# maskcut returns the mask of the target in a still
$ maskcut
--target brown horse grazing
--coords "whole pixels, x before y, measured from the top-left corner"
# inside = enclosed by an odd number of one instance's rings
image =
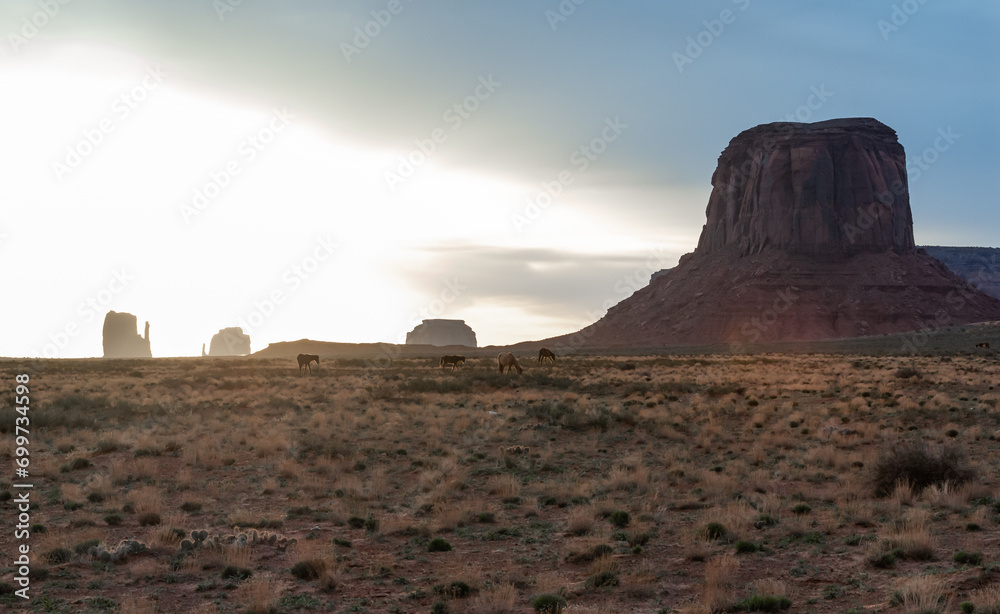
[[[310,374],[312,373],[311,368],[311,362],[315,361],[318,366],[320,364],[318,355],[304,354],[298,354],[297,359],[300,373],[303,369],[307,369]]]
[[[981,348],[990,349],[990,344],[987,342],[984,342],[976,344],[976,348]]]
[[[516,370],[519,374],[523,372],[523,370],[512,353],[508,352],[498,354],[497,360],[499,373],[509,373],[512,368]]]
[[[444,356],[440,359],[440,367],[443,368],[450,365],[453,371],[459,364],[463,365],[467,362],[464,356],[452,355],[448,355]]]
[[[539,351],[538,360],[538,364],[541,365],[544,360],[547,359],[552,360],[550,361],[555,362],[556,356],[552,351],[547,348],[541,348]]]

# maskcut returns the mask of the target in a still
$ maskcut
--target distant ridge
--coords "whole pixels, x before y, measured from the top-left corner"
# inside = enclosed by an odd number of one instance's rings
[[[252,354],[255,358],[283,358],[294,359],[299,353],[316,354],[322,357],[369,359],[383,360],[404,357],[435,356],[476,350],[465,346],[440,346],[412,344],[408,345],[384,343],[354,343],[332,342],[303,339],[296,341],[270,343],[266,348]]]
[[[942,262],[951,270],[968,282],[976,286],[979,290],[996,298],[1000,299],[1000,248],[984,247],[959,247],[925,246],[921,248],[931,256]]]

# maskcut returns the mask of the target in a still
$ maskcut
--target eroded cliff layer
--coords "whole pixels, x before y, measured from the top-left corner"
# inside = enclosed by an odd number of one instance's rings
[[[833,120],[811,124],[781,122],[754,127],[735,137],[721,155],[712,180],[713,190],[707,207],[707,220],[696,251],[704,255],[735,244],[742,255],[756,253],[767,247],[825,258],[836,258],[868,251],[909,250],[915,247],[906,176],[904,151],[893,130],[873,118]]]

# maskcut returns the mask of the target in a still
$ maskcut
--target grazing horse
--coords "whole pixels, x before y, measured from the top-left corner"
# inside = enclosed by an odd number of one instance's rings
[[[552,351],[547,348],[541,348],[539,351],[538,360],[538,364],[541,365],[544,360],[548,359],[555,363],[556,356]]]
[[[523,370],[512,353],[508,352],[498,354],[497,360],[499,373],[509,373],[512,368],[516,370],[519,374],[523,372]]]
[[[987,342],[984,342],[976,344],[976,348],[981,348],[990,349],[990,344]]]
[[[465,356],[452,355],[443,356],[440,360],[440,367],[443,368],[446,366],[450,365],[453,371],[459,364],[464,365],[466,361]]]
[[[307,369],[311,375],[311,362],[315,361],[318,366],[320,364],[318,355],[306,354],[298,354],[297,359],[300,373],[303,369]]]

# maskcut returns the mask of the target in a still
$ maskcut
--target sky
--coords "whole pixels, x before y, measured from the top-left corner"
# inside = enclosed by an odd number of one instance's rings
[[[591,323],[698,244],[718,155],[738,132],[762,123],[873,116],[896,130],[906,151],[917,244],[997,247],[1000,216],[995,180],[1000,157],[1000,4],[967,0],[712,0],[708,1],[482,0],[5,0],[0,6],[0,275],[6,292],[0,304],[0,356],[99,357],[106,311],[127,311],[150,323],[153,356],[195,356],[220,328],[243,326],[255,352],[274,342],[307,338],[327,341],[399,343],[422,318],[462,318],[476,331],[480,345],[505,344],[573,332]]]

